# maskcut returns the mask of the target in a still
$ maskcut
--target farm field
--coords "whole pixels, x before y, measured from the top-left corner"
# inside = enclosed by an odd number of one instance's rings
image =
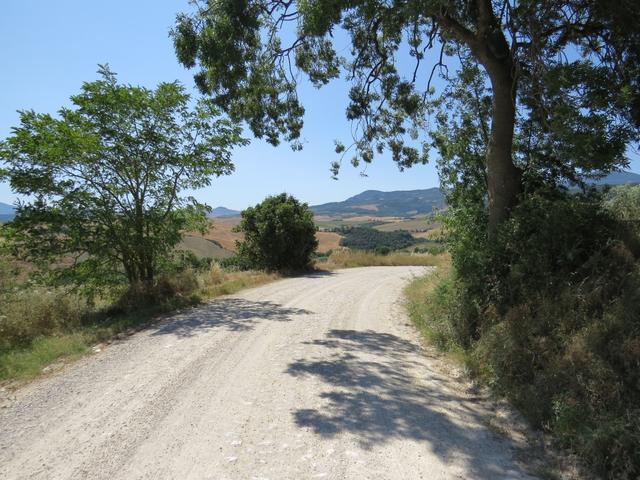
[[[334,250],[340,246],[340,241],[342,237],[338,234],[333,232],[320,232],[320,231],[316,233],[316,237],[319,241],[318,250],[316,250],[320,253],[324,253],[330,250]]]
[[[428,217],[423,217],[417,218],[401,219],[372,227],[380,231],[393,231],[397,230],[420,231],[428,230],[433,228],[434,223],[432,219]]]
[[[226,252],[234,252],[236,248],[236,241],[241,241],[243,238],[243,234],[232,230],[240,223],[240,217],[228,217],[226,218],[218,218],[212,221],[213,228],[203,236],[197,233],[190,234],[190,238],[198,237],[204,240],[214,241],[220,244]],[[317,232],[316,236],[319,242],[318,251],[323,253],[338,247],[341,237],[339,234],[331,232]],[[204,244],[199,243],[196,248],[211,248]],[[227,257],[217,255],[213,258],[225,258]],[[229,256],[227,253],[222,254]],[[195,243],[195,240],[190,241]]]
[[[216,241],[224,248],[228,250],[235,251],[236,246],[235,245],[236,241],[240,241],[244,238],[241,233],[233,231],[233,228],[237,226],[240,222],[240,217],[229,217],[225,218],[218,218],[212,221],[212,227],[208,232],[204,234],[204,238]]]
[[[200,236],[190,235],[186,235],[177,247],[180,250],[187,250],[193,252],[198,258],[212,258],[221,259],[233,256],[233,251],[222,247],[215,240],[211,240]]]

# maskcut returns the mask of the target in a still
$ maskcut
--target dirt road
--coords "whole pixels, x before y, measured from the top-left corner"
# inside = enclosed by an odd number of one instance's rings
[[[435,368],[423,350],[401,307],[401,289],[409,279],[425,271],[418,267],[373,267],[288,279],[240,293],[185,312],[109,347],[60,373],[21,389],[12,403],[0,411],[0,478],[5,479],[355,479],[474,479],[529,478],[515,465],[513,445],[490,429],[472,396],[463,392]]]

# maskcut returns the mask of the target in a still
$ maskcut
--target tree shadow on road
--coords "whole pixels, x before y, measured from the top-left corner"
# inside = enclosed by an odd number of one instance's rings
[[[285,307],[276,303],[265,301],[255,302],[237,298],[224,298],[179,314],[174,316],[156,330],[152,335],[176,335],[185,337],[192,336],[204,331],[215,329],[223,329],[233,331],[247,331],[253,329],[259,323],[266,321],[284,322],[293,320],[295,316],[312,313],[303,309]]]
[[[483,426],[478,413],[470,407],[470,399],[447,387],[452,380],[428,369],[424,362],[421,346],[394,335],[372,331],[331,330],[325,338],[305,343],[319,347],[317,358],[296,360],[289,365],[287,373],[300,378],[313,377],[321,379],[329,388],[319,395],[326,402],[323,409],[301,408],[293,413],[296,424],[301,427],[310,428],[318,435],[329,438],[345,432],[355,435],[363,449],[394,440],[410,439],[425,442],[432,451],[445,462],[451,461],[467,467],[476,479],[503,478],[522,478],[526,476],[512,465],[504,466],[504,451],[510,445]],[[430,376],[428,381],[419,378],[416,373]]]

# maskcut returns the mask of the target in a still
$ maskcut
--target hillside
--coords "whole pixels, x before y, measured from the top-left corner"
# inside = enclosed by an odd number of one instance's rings
[[[438,188],[429,188],[429,189],[405,191],[396,191],[386,192],[375,190],[368,190],[340,202],[332,202],[310,207],[317,216],[342,217],[364,216],[369,217],[412,217],[429,214],[436,210],[443,208],[445,204],[444,196]],[[587,182],[599,185],[605,185],[640,184],[640,174],[627,171],[622,171],[611,173],[602,178]]]
[[[598,185],[609,185],[611,186],[627,184],[640,184],[640,175],[629,171],[620,171],[618,172],[613,172],[609,174],[602,178],[598,179],[593,182]]]
[[[0,215],[6,215],[13,214],[15,208],[11,205],[4,203],[0,202]]]
[[[0,223],[3,222],[13,219],[14,215],[15,208],[11,205],[4,203],[0,202]]]
[[[177,247],[179,249],[193,252],[198,258],[212,258],[221,259],[233,256],[234,252],[224,248],[217,242],[213,240],[207,239],[201,236],[190,235],[186,235]]]
[[[422,214],[428,214],[444,206],[444,197],[438,188],[420,190],[384,192],[375,190],[368,190],[341,202],[333,202],[310,207],[316,215],[345,216],[365,215],[373,217],[410,217]]]
[[[227,251],[235,251],[236,247],[236,241],[242,241],[244,237],[242,233],[233,231],[240,221],[240,217],[224,217],[216,219],[212,222],[212,227],[204,236],[207,240],[211,240],[221,245]],[[317,232],[315,237],[319,240],[318,252],[324,252],[337,248],[341,238],[339,234],[332,232]]]
[[[240,211],[229,209],[225,207],[222,206],[214,208],[208,215],[211,218],[220,218],[225,217],[240,216]]]

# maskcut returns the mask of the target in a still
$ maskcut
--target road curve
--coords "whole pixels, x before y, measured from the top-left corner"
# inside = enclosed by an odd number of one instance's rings
[[[374,480],[528,478],[515,461],[513,445],[489,429],[476,401],[434,368],[402,311],[401,289],[412,276],[424,273],[424,267],[370,267],[286,279],[191,309],[111,346],[55,375],[19,390],[13,402],[0,411],[0,479],[335,479]]]

